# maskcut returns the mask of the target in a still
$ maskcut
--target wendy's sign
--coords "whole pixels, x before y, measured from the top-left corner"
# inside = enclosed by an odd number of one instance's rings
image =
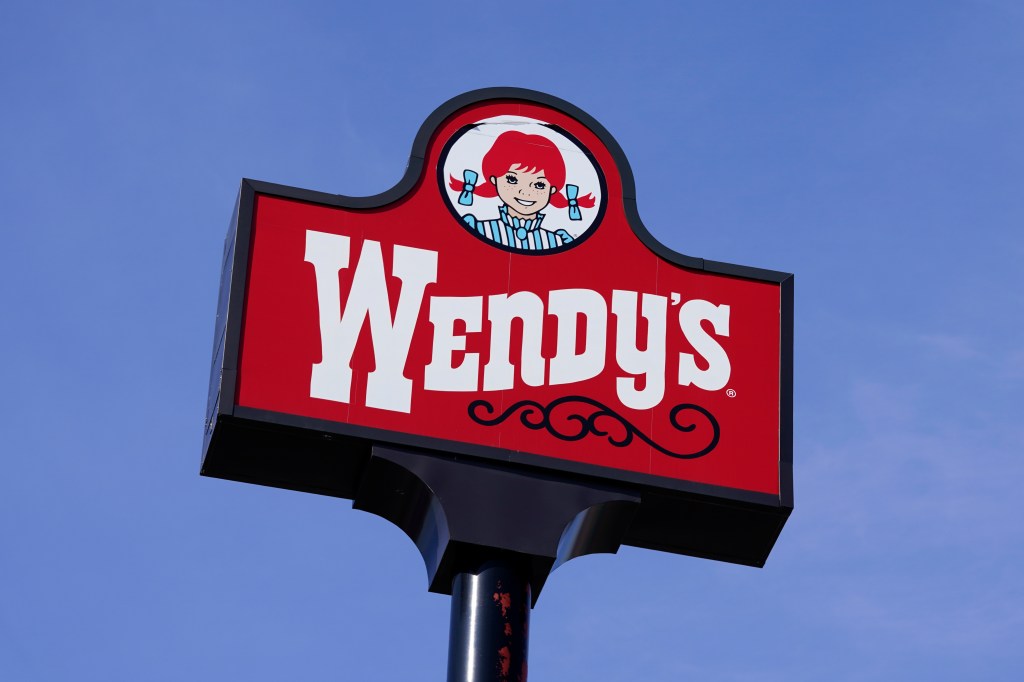
[[[479,468],[552,482],[603,487],[635,500],[616,541],[761,566],[792,507],[791,429],[792,276],[680,255],[656,243],[637,217],[632,176],[621,149],[599,123],[566,102],[530,91],[501,88],[470,93],[445,104],[427,120],[416,138],[407,173],[396,188],[374,197],[354,198],[244,180],[227,241],[203,466],[203,474],[356,499],[363,509],[376,452],[389,448],[454,462],[457,472]]]

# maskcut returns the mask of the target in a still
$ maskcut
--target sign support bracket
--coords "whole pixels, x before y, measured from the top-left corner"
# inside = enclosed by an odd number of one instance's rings
[[[577,556],[596,553],[615,553],[625,538],[641,501],[639,496],[596,483],[562,480],[532,471],[517,471],[440,452],[397,449],[385,446],[373,446],[352,506],[385,518],[401,528],[417,545],[427,569],[430,592],[451,595],[457,577],[464,574],[476,575],[480,567],[496,560],[515,567],[530,586],[533,607],[548,576],[557,566]]]

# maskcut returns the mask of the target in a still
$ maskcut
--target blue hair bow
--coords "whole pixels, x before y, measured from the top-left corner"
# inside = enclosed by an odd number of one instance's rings
[[[579,190],[578,186],[570,184],[565,185],[565,193],[568,200],[568,208],[570,220],[577,221],[582,220],[581,210],[580,210],[577,199]]]
[[[464,171],[464,186],[457,202],[461,205],[470,206],[473,204],[473,194],[478,178],[478,173],[468,169]]]

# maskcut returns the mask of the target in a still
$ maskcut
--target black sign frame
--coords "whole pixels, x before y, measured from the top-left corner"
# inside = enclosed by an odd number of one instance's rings
[[[394,188],[369,198],[344,196],[243,179],[225,242],[201,469],[201,475],[356,500],[356,506],[387,515],[401,516],[394,500],[369,499],[378,461],[390,451],[425,458],[446,471],[455,471],[445,463],[466,462],[516,478],[514,485],[528,486],[529,479],[566,483],[635,500],[626,523],[620,519],[611,524],[622,536],[594,551],[612,551],[622,544],[759,567],[764,565],[793,507],[792,445],[793,337],[793,278],[791,274],[712,261],[676,253],[653,239],[637,214],[634,182],[628,161],[613,137],[594,119],[570,103],[543,93],[515,88],[492,88],[466,93],[445,103],[429,116],[416,136],[406,173]],[[489,100],[518,100],[552,107],[571,115],[594,132],[611,153],[621,175],[627,220],[641,243],[662,258],[685,268],[778,284],[781,293],[779,428],[779,495],[773,495],[655,476],[511,451],[248,408],[235,403],[244,298],[247,284],[254,209],[257,196],[278,197],[334,207],[380,208],[404,197],[427,171],[425,161],[428,143],[440,124],[461,108]],[[434,567],[430,589],[448,593],[447,572]],[[553,548],[541,563],[548,563],[543,575],[560,559]]]

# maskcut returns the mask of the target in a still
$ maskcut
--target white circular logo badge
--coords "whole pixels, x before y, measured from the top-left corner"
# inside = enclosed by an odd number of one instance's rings
[[[590,152],[568,132],[554,125],[526,117],[506,115],[482,120],[461,129],[445,145],[438,168],[438,182],[448,207],[464,229],[495,248],[518,253],[541,255],[565,251],[581,243],[597,229],[604,214],[607,190],[604,176]]]

